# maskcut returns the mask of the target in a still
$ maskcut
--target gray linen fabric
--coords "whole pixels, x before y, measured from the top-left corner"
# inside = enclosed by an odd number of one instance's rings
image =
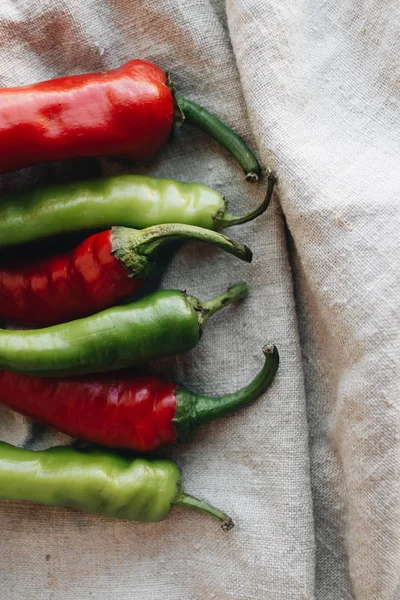
[[[279,191],[268,214],[229,233],[254,248],[254,262],[250,267],[207,247],[191,244],[178,252],[163,281],[163,286],[183,288],[206,299],[234,281],[244,279],[252,286],[249,299],[214,318],[198,347],[186,356],[160,361],[154,368],[200,391],[218,394],[245,384],[262,364],[261,347],[267,340],[276,343],[281,353],[281,370],[271,390],[251,408],[199,430],[185,445],[165,451],[183,467],[185,489],[222,507],[236,519],[236,528],[224,535],[213,520],[176,508],[167,521],[159,524],[138,524],[20,503],[0,504],[0,600],[114,600],[251,600],[343,599],[384,600],[395,598],[400,570],[399,457],[400,426],[398,396],[399,311],[400,67],[400,8],[395,0],[328,0],[324,3],[259,0],[211,0],[85,0],[2,0],[0,7],[0,85],[13,86],[62,75],[114,67],[133,57],[144,57],[171,71],[179,91],[217,113],[258,149],[263,162],[278,170]],[[263,185],[246,185],[237,166],[205,136],[186,128],[146,171],[154,175],[204,182],[224,192],[236,212],[255,206],[263,197]],[[3,177],[1,190],[24,188],[47,181],[135,170],[105,160],[39,167]],[[0,439],[37,448],[70,441],[68,437],[48,431],[0,407]]]

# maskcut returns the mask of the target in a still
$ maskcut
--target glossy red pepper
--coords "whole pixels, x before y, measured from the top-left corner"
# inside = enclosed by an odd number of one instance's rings
[[[112,71],[64,77],[17,88],[4,88],[0,90],[0,172],[9,171],[40,162],[81,156],[125,156],[135,159],[147,159],[160,149],[170,137],[174,119],[174,100],[164,72],[153,64],[140,60],[133,60]]]
[[[150,451],[161,445],[184,440],[192,429],[229,413],[253,401],[266,391],[272,382],[279,366],[279,356],[275,345],[269,344],[262,348],[266,359],[263,368],[249,385],[238,391],[218,398],[212,398],[195,394],[186,388],[153,375],[131,375],[121,372],[112,375],[108,374],[64,379],[49,379],[26,376],[10,371],[0,371],[0,402],[25,415],[82,440],[110,447],[133,449],[139,451]]]
[[[261,170],[257,160],[242,140],[215,117],[197,105],[183,98],[177,98],[168,76],[162,69],[144,60],[136,59],[128,62],[118,68],[104,72],[64,77],[21,87],[0,89],[0,172],[10,171],[38,163],[75,157],[104,156],[126,157],[136,160],[149,158],[162,148],[171,136],[175,122],[179,124],[185,120],[210,134],[235,157],[251,181],[258,180]]]
[[[172,240],[193,239],[216,245],[243,260],[250,262],[253,255],[248,248],[216,232],[193,226],[177,224],[167,224],[140,230],[117,227],[90,236],[72,251],[58,256],[35,261],[23,259],[8,261],[7,257],[0,262],[0,317],[8,320],[38,325],[50,325],[68,321],[98,312],[133,294],[152,271],[160,251]]]

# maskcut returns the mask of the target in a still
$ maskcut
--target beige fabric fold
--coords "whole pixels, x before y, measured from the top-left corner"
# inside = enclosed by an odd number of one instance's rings
[[[205,498],[233,515],[237,527],[225,535],[211,519],[178,508],[161,524],[139,524],[20,503],[0,503],[0,599],[193,600],[301,600],[394,599],[400,570],[399,458],[399,229],[398,192],[400,188],[399,71],[399,9],[395,0],[321,3],[254,0],[202,1],[186,0],[150,0],[146,3],[123,0],[4,0],[0,5],[0,85],[13,86],[67,74],[114,67],[133,57],[144,57],[169,70],[180,93],[206,106],[235,128],[279,175],[278,192],[268,213],[254,222],[231,230],[229,234],[252,247],[255,259],[250,266],[196,243],[180,249],[165,275],[162,286],[182,288],[206,299],[236,280],[249,281],[250,298],[213,318],[198,347],[187,355],[158,362],[153,368],[204,393],[216,394],[235,389],[250,380],[262,363],[261,347],[270,340],[279,347],[282,367],[270,391],[250,408],[198,430],[184,445],[163,451],[181,464],[186,491]],[[187,126],[144,172],[208,184],[224,192],[235,212],[247,210],[261,201],[266,186],[246,184],[238,167],[206,137]],[[85,176],[99,168],[103,174],[136,170],[103,160],[38,167],[2,177],[1,191],[21,189],[49,181]],[[65,436],[44,429],[0,407],[0,439],[38,449],[71,440]]]

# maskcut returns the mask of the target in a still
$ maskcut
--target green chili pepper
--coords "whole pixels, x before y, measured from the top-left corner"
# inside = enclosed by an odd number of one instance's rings
[[[176,464],[169,460],[128,459],[117,454],[96,449],[88,452],[81,452],[68,447],[56,447],[41,451],[34,451],[18,448],[0,441],[0,499],[30,501],[51,506],[59,506],[75,508],[87,512],[136,521],[157,522],[166,518],[174,505],[188,507],[208,514],[222,521],[221,527],[227,532],[234,526],[230,517],[218,509],[185,493],[180,485],[181,475]]]
[[[215,190],[201,184],[182,183],[167,179],[159,179],[136,175],[126,175],[68,183],[21,193],[14,193],[0,198],[0,247],[16,245],[59,234],[64,234],[81,230],[99,230],[119,225],[140,229],[159,224],[178,223],[197,226],[216,230],[250,221],[264,212],[270,203],[275,181],[273,173],[269,172],[266,198],[261,205],[249,213],[242,216],[234,216],[229,213],[223,196]]]
[[[41,329],[17,331],[0,329],[0,368],[40,376],[65,376],[113,370],[171,355],[184,353],[195,347],[199,341],[206,322],[214,313],[228,305],[247,296],[248,290],[246,283],[238,283],[220,295],[202,303],[197,299],[177,290],[160,290],[133,303],[108,309],[89,317]]]

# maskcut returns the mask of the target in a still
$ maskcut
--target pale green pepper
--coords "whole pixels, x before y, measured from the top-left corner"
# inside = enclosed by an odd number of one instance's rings
[[[124,175],[69,183],[31,190],[23,193],[14,193],[0,198],[0,247],[12,246],[60,234],[82,231],[107,229],[112,226],[123,226],[140,229],[159,224],[179,223],[217,230],[252,220],[264,212],[270,203],[274,187],[275,175],[269,171],[267,193],[263,202],[254,210],[242,216],[234,216],[228,210],[224,197],[218,192],[202,184],[184,183],[168,179],[160,179],[139,175]]]
[[[181,475],[176,463],[163,459],[149,460],[141,458],[131,459],[123,457],[117,454],[96,449],[84,452],[75,450],[70,447],[56,447],[41,451],[31,451],[0,442],[0,499],[29,501],[51,506],[71,507],[82,511],[135,521],[156,522],[166,518],[174,505],[188,507],[208,514],[220,520],[223,528],[226,532],[234,526],[229,516],[218,509],[185,493],[181,486]]]

